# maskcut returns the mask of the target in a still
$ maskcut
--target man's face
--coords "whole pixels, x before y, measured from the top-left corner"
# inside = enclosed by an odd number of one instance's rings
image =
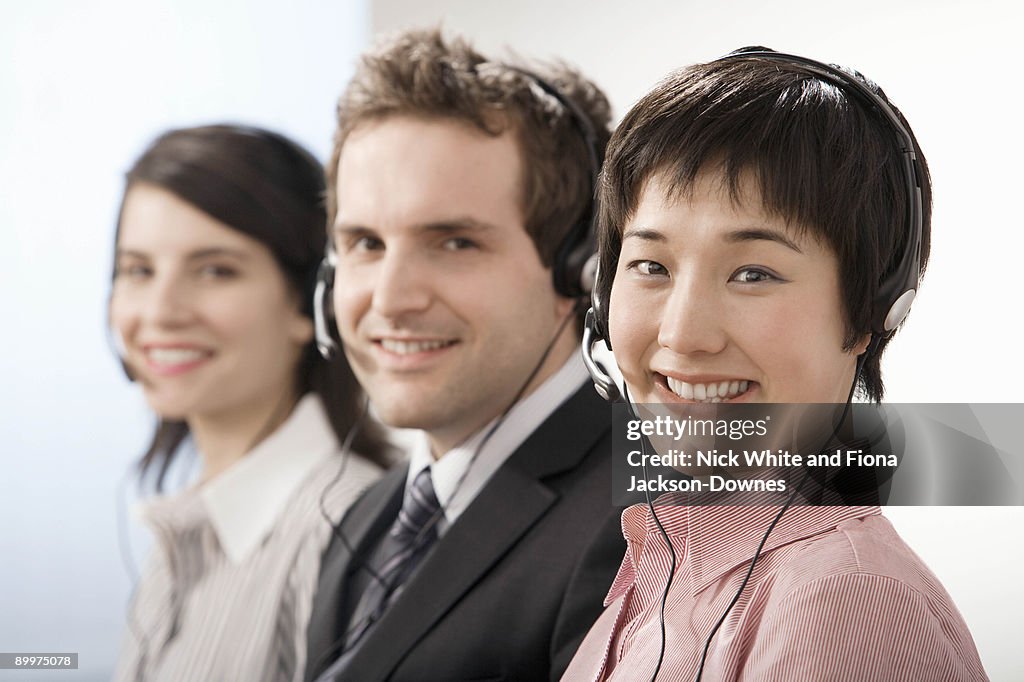
[[[338,262],[333,296],[339,329],[349,361],[383,421],[392,426],[427,430],[436,457],[458,444],[507,408],[540,360],[561,321],[570,313],[571,301],[558,296],[525,228],[521,205],[522,162],[513,132],[492,137],[460,121],[396,116],[358,126],[345,141],[338,167],[336,223],[332,227]],[[576,345],[571,333],[566,332],[527,389],[537,386],[562,364]]]

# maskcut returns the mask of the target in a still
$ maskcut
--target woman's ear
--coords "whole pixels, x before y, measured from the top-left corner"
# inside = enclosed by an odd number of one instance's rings
[[[312,313],[307,314],[303,312],[303,305],[302,294],[293,289],[289,294],[291,301],[291,309],[287,325],[290,339],[300,346],[304,346],[312,341],[315,336],[315,328]]]
[[[872,334],[867,331],[860,339],[852,349],[851,351],[854,355],[859,356],[865,353],[871,342],[872,338]]]
[[[312,341],[315,335],[314,323],[312,319],[296,310],[296,314],[290,322],[290,335],[293,341],[299,346],[304,346]]]

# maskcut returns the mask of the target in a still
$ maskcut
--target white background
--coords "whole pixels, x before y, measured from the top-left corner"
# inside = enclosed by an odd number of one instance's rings
[[[291,135],[325,159],[328,152],[335,100],[373,30],[439,23],[470,36],[489,51],[513,44],[522,55],[563,58],[581,67],[610,93],[617,118],[668,70],[753,43],[855,66],[879,82],[910,119],[933,169],[935,192],[932,264],[907,327],[893,343],[884,366],[891,402],[1016,402],[1022,374],[1018,354],[1017,262],[1024,246],[1018,204],[1022,154],[1020,57],[1014,49],[1023,22],[1011,3],[892,2],[826,3],[805,1],[704,3],[641,0],[629,3],[585,0],[304,2],[58,0],[18,3],[5,0],[0,12],[0,312],[4,321],[0,385],[0,651],[80,651],[79,673],[37,673],[32,679],[105,680],[115,656],[130,586],[117,540],[118,482],[146,442],[153,422],[136,389],[123,379],[107,345],[104,324],[114,221],[125,169],[151,138],[166,127],[230,120],[269,126]],[[946,584],[971,627],[992,680],[1017,680],[1024,672],[1014,635],[1023,605],[1021,509],[888,509],[889,517]],[[142,555],[141,533],[129,551]]]

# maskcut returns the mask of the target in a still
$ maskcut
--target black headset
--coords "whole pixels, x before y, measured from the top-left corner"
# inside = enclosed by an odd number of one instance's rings
[[[527,77],[546,94],[557,100],[568,113],[584,141],[588,157],[591,199],[586,205],[580,216],[565,236],[557,249],[552,267],[553,281],[556,290],[562,297],[580,299],[592,294],[596,280],[597,260],[594,224],[595,214],[594,208],[603,151],[600,147],[597,133],[589,117],[576,102],[559,91],[553,84],[526,70],[514,68],[520,73]]]
[[[880,281],[872,307],[872,331],[876,341],[889,337],[908,314],[919,286],[924,207],[921,185],[922,173],[912,135],[883,95],[876,91],[863,80],[839,67],[796,55],[778,52],[762,47],[742,48],[720,58],[716,62],[755,59],[800,67],[816,78],[836,86],[874,111],[886,122],[893,133],[900,155],[904,190],[908,199],[904,228],[907,238],[896,268]],[[620,399],[620,391],[609,373],[593,356],[593,345],[602,340],[611,351],[608,323],[609,288],[602,286],[604,277],[611,276],[597,268],[582,344],[583,357],[598,393],[608,401]]]
[[[563,238],[555,252],[552,267],[552,278],[556,292],[565,298],[584,299],[594,291],[597,267],[596,244],[594,228],[594,204],[603,150],[600,146],[597,132],[589,116],[575,101],[564,94],[553,84],[534,73],[516,66],[505,66],[529,79],[531,88],[539,89],[540,94],[554,98],[568,114],[584,142],[588,158],[591,200],[586,203],[579,217]],[[336,318],[331,300],[337,262],[337,256],[333,243],[329,241],[326,254],[318,269],[313,298],[314,322],[316,345],[323,357],[330,358],[340,348],[340,339],[336,330]]]

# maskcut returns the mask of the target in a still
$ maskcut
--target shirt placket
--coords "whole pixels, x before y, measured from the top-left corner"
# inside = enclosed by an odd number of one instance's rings
[[[661,596],[665,582],[672,567],[670,557],[664,554],[665,549],[661,543],[653,548],[649,536],[646,541],[634,582],[634,586],[629,593],[630,598],[637,596],[645,602],[640,611],[626,625],[626,629],[619,638],[616,662],[621,661],[632,646],[634,637],[640,628],[647,623],[660,608]],[[665,576],[660,589],[656,585],[638,586],[641,569],[645,564],[654,564],[656,569],[652,574]],[[676,570],[678,570],[685,543],[681,538],[669,536],[676,554]]]

